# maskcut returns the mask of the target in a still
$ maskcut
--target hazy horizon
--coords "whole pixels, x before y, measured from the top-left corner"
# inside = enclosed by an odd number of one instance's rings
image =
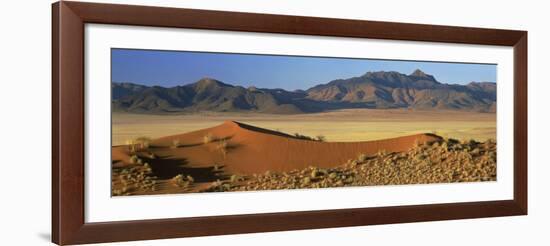
[[[193,83],[203,78],[212,78],[231,85],[247,87],[253,86],[259,88],[279,88],[287,90],[307,89],[319,84],[324,84],[336,79],[346,79],[363,75],[368,72],[393,71],[408,75],[417,69],[434,76],[436,80],[442,83],[463,85],[473,81],[480,82],[496,82],[496,64],[483,64],[413,61],[346,58],[317,57],[222,53],[122,49],[111,49],[111,82],[127,82],[150,86],[174,87]]]

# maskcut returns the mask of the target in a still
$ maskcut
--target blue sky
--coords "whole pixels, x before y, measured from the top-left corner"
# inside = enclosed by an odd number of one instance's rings
[[[260,55],[244,54],[212,53],[177,51],[140,50],[122,49],[112,49],[112,82],[131,82],[146,85],[158,85],[166,87],[189,84],[205,77],[214,78],[226,83],[247,87],[254,86],[261,88],[282,88],[287,90],[304,89],[336,79],[344,79],[362,75],[369,71],[395,71],[406,74],[412,73],[416,68],[434,76],[441,83],[466,84],[472,81],[485,81],[496,82],[496,65],[484,64],[451,63],[361,59]]]

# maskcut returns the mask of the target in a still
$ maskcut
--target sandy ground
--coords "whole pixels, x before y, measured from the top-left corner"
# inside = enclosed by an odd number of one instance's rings
[[[133,195],[201,192],[239,190],[334,187],[346,185],[378,185],[398,183],[447,182],[476,181],[492,180],[497,176],[492,174],[496,164],[494,142],[487,146],[474,141],[466,141],[462,144],[456,140],[446,140],[432,133],[418,134],[378,140],[351,142],[328,142],[305,139],[281,132],[262,128],[233,121],[226,121],[214,127],[153,139],[145,138],[137,139],[130,145],[121,145],[112,147],[112,179],[113,195]],[[308,173],[319,169],[324,171],[322,180],[314,174],[310,179],[306,177]],[[436,146],[431,144],[435,142],[445,144],[429,149],[416,148],[420,146]],[[368,164],[367,161],[375,156],[379,156],[379,160]],[[371,169],[362,168],[360,173],[356,168],[359,163]],[[285,179],[279,179],[271,174],[284,175]],[[410,154],[393,155],[406,152]],[[425,170],[418,168],[423,166]]]
[[[415,111],[400,109],[389,110],[355,109],[331,112],[314,114],[284,115],[245,114],[237,113],[204,113],[188,115],[146,115],[114,113],[112,119],[112,145],[118,145],[123,144],[127,141],[142,136],[154,138],[179,134],[215,126],[220,124],[227,120],[233,120],[263,128],[272,129],[291,134],[298,133],[310,136],[324,135],[328,142],[343,142],[364,141],[389,138],[422,133],[434,133],[443,137],[461,139],[474,139],[480,141],[484,141],[488,139],[496,139],[496,113],[484,113],[453,111]]]

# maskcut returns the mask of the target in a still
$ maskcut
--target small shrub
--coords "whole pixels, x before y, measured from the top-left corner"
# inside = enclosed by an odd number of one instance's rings
[[[380,157],[385,157],[383,156],[387,155],[387,153],[385,149],[382,149],[378,151],[377,155]]]
[[[142,136],[143,137],[139,137],[135,139],[134,138],[133,144],[138,146],[138,148],[142,150],[145,149],[149,148],[151,140],[150,138]]]
[[[313,169],[311,172],[310,176],[312,177],[310,178],[316,178],[322,175],[323,174],[316,169]]]
[[[138,137],[138,138],[131,140],[126,140],[126,144],[128,145],[129,151],[130,153],[134,153],[137,151],[145,150],[149,148],[151,140],[151,139],[147,137]]]
[[[129,160],[131,164],[139,164],[138,162],[142,161],[141,160],[137,155],[132,155]]]
[[[181,188],[185,188],[192,184],[194,181],[194,179],[189,175],[188,174],[185,178],[182,174],[178,174],[170,180],[172,184],[176,186]]]
[[[468,140],[464,140],[464,144],[467,145],[476,145],[478,142],[474,139],[470,139]]]
[[[224,157],[224,159],[228,151],[228,147],[229,145],[227,141],[226,140],[222,140],[221,142],[220,140],[216,147],[219,151],[220,150]]]
[[[129,153],[133,153],[131,154],[135,153],[136,149],[135,144],[134,146],[133,140],[126,140],[126,145],[128,145],[128,149]]]
[[[459,144],[461,142],[458,140],[453,138],[449,138],[447,142],[451,145]]]
[[[219,179],[211,183],[211,186],[212,188],[216,188],[222,186],[223,183],[219,180]]]
[[[144,163],[143,168],[145,169],[143,169],[145,173],[151,173],[152,171],[152,170],[149,164],[148,163]]]
[[[326,137],[323,135],[318,135],[317,137],[316,135],[316,140],[321,142],[325,142],[326,141]]]
[[[444,141],[443,143],[442,141],[441,148],[446,152],[449,150],[448,147],[447,141]]]
[[[157,156],[153,153],[151,152],[150,151],[147,155],[149,159],[155,159],[156,157]]]
[[[354,182],[354,180],[355,182],[354,177],[350,177],[352,176],[348,177],[345,181],[344,179],[344,183],[349,183],[350,184]]]
[[[179,148],[180,144],[180,140],[178,139],[173,139],[172,142],[171,148]]]
[[[297,133],[295,133],[294,136],[299,139],[314,141],[314,140],[316,140],[311,137]]]
[[[415,156],[414,155],[414,159],[418,162],[419,162],[425,159],[427,157],[422,153],[419,154]]]
[[[206,144],[213,142],[215,140],[214,136],[210,133],[206,134],[208,135],[203,136],[203,143]]]
[[[192,176],[188,175],[186,177],[188,182],[191,184],[194,182],[194,178]]]
[[[366,161],[367,161],[368,157],[366,154],[361,153],[361,154],[358,155],[357,161],[361,162],[362,163]]]
[[[240,181],[240,177],[238,175],[234,174],[232,176],[231,174],[230,181],[231,182],[233,183],[234,182]]]
[[[172,184],[176,186],[180,187],[182,186],[184,182],[183,180],[183,176],[180,174],[177,175],[171,179]]]

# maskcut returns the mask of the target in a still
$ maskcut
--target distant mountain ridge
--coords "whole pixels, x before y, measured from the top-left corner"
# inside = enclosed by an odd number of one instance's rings
[[[227,84],[213,78],[204,78],[194,83],[173,87],[147,86],[130,83],[112,83],[112,110],[119,112],[148,113],[168,113],[210,111],[223,112],[250,112],[281,114],[309,113],[348,108],[406,108],[427,110],[434,109],[468,110],[473,111],[492,112],[496,111],[496,83],[490,82],[472,82],[466,85],[448,84],[440,83],[431,75],[417,70],[408,75],[395,72],[368,72],[362,76],[345,79],[337,79],[325,84],[320,84],[306,90],[287,91],[282,89],[270,89],[251,87],[247,88]]]

